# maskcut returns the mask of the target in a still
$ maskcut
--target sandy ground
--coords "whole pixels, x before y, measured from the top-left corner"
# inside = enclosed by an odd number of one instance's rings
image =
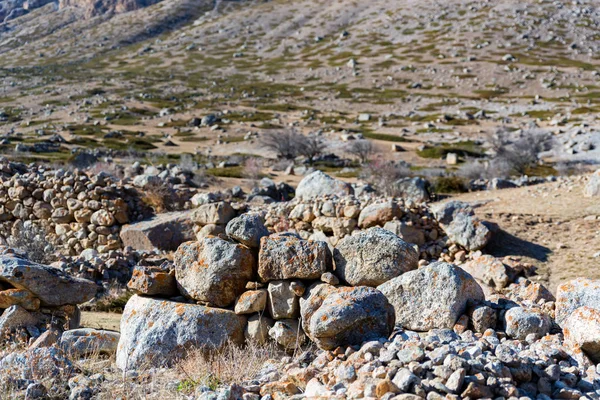
[[[119,331],[120,327],[121,314],[116,313],[96,312],[89,312],[83,311],[81,318],[81,327]]]
[[[600,253],[600,203],[599,199],[583,198],[582,193],[584,182],[571,183],[552,183],[522,188],[471,193],[456,196],[455,199],[470,202],[478,202],[483,204],[476,208],[476,212],[481,218],[497,224],[501,229],[486,251],[496,256],[516,255],[539,267],[540,279],[548,283],[551,290],[555,291],[557,286],[566,281],[575,277],[600,278],[600,257],[594,255]]]

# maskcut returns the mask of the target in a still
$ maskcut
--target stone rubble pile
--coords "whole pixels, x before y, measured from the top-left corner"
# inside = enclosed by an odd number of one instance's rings
[[[79,254],[85,249],[93,248],[102,253],[122,248],[119,236],[120,226],[130,221],[141,218],[143,207],[135,190],[103,173],[93,175],[89,175],[81,171],[52,170],[39,166],[29,166],[0,159],[0,237],[5,243],[8,237],[18,237],[23,229],[30,229],[33,224],[47,233],[47,239],[59,248],[61,252],[67,255]]]
[[[438,264],[430,262],[462,252],[462,261],[466,261],[471,253],[463,246],[453,244],[454,254],[447,249],[452,244],[427,206],[408,205],[401,199],[359,199],[353,196],[331,194],[331,178],[324,178],[326,195],[266,207],[251,207],[247,213],[245,204],[203,201],[192,211],[191,218],[198,228],[197,240],[183,243],[175,253],[173,263],[150,267],[137,266],[128,287],[137,294],[126,306],[121,328],[122,334],[116,360],[120,368],[129,369],[152,363],[159,365],[173,363],[186,348],[202,346],[220,348],[230,341],[241,342],[248,340],[260,343],[273,340],[285,349],[293,349],[309,341],[327,349],[388,336],[401,318],[400,310],[408,302],[422,312],[414,314],[424,323],[430,318],[434,327],[451,327],[465,312],[470,301],[484,301],[484,294],[475,278],[454,265],[441,262],[432,275],[446,277],[439,280],[441,286],[427,288],[431,298],[421,304],[396,294],[413,285],[411,279],[418,281],[430,279],[418,275]],[[440,213],[448,227],[460,218],[460,225],[455,229],[468,245],[474,242],[483,247],[491,232],[479,233],[481,223],[466,204],[453,203]],[[447,297],[451,308],[444,316],[435,313],[438,297]],[[318,234],[314,227],[327,226],[347,226],[345,231],[322,230]],[[226,328],[216,331],[209,329],[217,320]],[[520,274],[515,271],[504,283],[508,285]],[[445,288],[447,279],[456,279],[455,285]],[[161,356],[154,349],[156,343],[162,343]],[[318,186],[309,191],[315,196],[321,192]],[[348,187],[335,184],[344,194]],[[422,317],[426,310],[433,312],[431,317]],[[186,316],[177,319],[173,312]],[[489,277],[480,273],[482,282]],[[283,220],[288,229],[280,229]]]

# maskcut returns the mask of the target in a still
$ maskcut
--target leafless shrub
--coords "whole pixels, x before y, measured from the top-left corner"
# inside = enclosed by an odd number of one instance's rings
[[[372,143],[368,140],[363,139],[361,140],[355,140],[349,143],[346,149],[348,153],[358,158],[361,164],[365,164],[374,153],[375,149]]]
[[[322,140],[318,136],[314,135],[302,136],[304,135],[299,135],[296,137],[298,149],[298,154],[299,154],[305,157],[309,160],[311,164],[315,157],[319,156],[324,150],[326,146]]]
[[[293,130],[285,130],[283,131],[275,131],[266,133],[261,137],[260,142],[263,148],[275,152],[278,158],[289,159],[293,159],[300,155],[307,157],[311,162],[317,156],[322,153],[325,148],[325,144],[318,136],[314,135],[305,136]]]
[[[43,264],[50,264],[56,260],[55,252],[56,250],[53,244],[48,239],[48,235],[43,227],[33,224],[26,223],[15,227],[13,234],[7,239],[9,246],[26,254],[27,258],[31,261]]]
[[[379,191],[387,196],[392,196],[396,195],[396,189],[395,182],[399,179],[410,175],[410,169],[405,165],[378,159],[369,163],[362,169],[360,177],[373,186]]]
[[[533,166],[537,164],[539,160],[538,154],[549,149],[552,144],[551,136],[545,132],[540,132],[530,131],[522,133],[520,137],[513,139],[510,137],[510,133],[506,130],[499,130],[489,139],[496,157],[491,162],[496,165],[491,169],[509,169],[511,173],[523,175]]]
[[[285,130],[283,131],[274,131],[263,134],[260,139],[260,144],[266,149],[275,152],[278,158],[293,159],[298,156],[298,136],[299,134],[291,130]]]

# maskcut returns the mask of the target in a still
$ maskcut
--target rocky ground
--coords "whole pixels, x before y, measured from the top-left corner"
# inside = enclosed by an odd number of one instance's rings
[[[600,12],[594,1],[349,1],[262,1],[118,0],[0,1],[0,399],[125,399],[150,398],[274,400],[286,398],[453,399],[600,399],[600,229],[600,164],[598,31]]]
[[[398,197],[385,197],[371,191],[368,185],[349,184],[316,170],[303,178],[296,188],[275,184],[235,201],[225,193],[200,192],[188,200],[191,210],[163,214],[121,226],[115,222],[123,252],[98,246],[85,251],[74,270],[66,260],[47,266],[27,260],[26,247],[5,250],[0,258],[1,304],[0,326],[6,334],[0,360],[5,398],[157,398],[172,397],[205,399],[352,398],[416,399],[421,398],[599,398],[597,372],[600,315],[597,304],[599,281],[573,275],[592,276],[594,272],[567,265],[570,272],[557,268],[565,250],[581,255],[569,241],[553,249],[530,241],[517,224],[500,225],[511,206],[519,208],[529,223],[576,226],[582,219],[591,223],[599,187],[598,174],[567,178],[529,187],[479,192],[431,204],[427,183],[421,177],[396,181]],[[130,277],[122,315],[79,312],[119,300],[105,284],[112,273],[91,274],[85,270],[101,271],[120,257],[133,257],[112,280]],[[552,208],[578,197],[585,206],[570,219],[552,220]],[[539,198],[535,208],[508,202],[517,194]],[[53,213],[35,217],[30,223],[46,229]],[[130,178],[142,193],[149,176],[143,174]],[[128,209],[107,209],[104,221]],[[71,207],[61,218],[76,214],[81,209]],[[95,224],[82,221],[80,229],[94,229]],[[72,191],[60,190],[57,198],[69,197]],[[557,289],[548,290],[543,284],[557,282]],[[274,202],[288,193],[294,200]],[[118,183],[127,191],[128,179]],[[119,315],[119,329],[111,325]],[[20,199],[29,206],[28,194]]]

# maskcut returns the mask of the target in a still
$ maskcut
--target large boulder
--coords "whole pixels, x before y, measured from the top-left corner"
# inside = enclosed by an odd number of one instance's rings
[[[215,203],[204,204],[193,210],[191,216],[191,220],[195,223],[201,225],[218,224],[222,225],[226,224],[236,216],[235,211],[228,202],[219,202]]]
[[[129,370],[152,366],[159,367],[168,366],[183,356],[188,351],[194,348],[220,349],[229,344],[242,344],[244,340],[244,334],[246,319],[229,310],[212,308],[194,304],[181,303],[165,300],[155,299],[134,295],[128,302],[124,310],[120,327],[121,334],[117,350],[116,363],[121,370]]]
[[[302,179],[296,190],[296,197],[302,199],[309,199],[329,195],[343,196],[353,194],[353,190],[350,184],[334,178],[318,170],[316,170]]]
[[[430,200],[431,195],[430,192],[430,183],[426,180],[419,177],[413,178],[404,178],[400,179],[394,183],[394,188],[398,196],[408,201],[415,203],[424,203]]]
[[[219,238],[205,238],[196,242],[188,242],[181,245],[175,253],[174,258],[175,272],[177,283],[182,294],[189,298],[207,303],[212,306],[225,307],[231,305],[240,294],[244,291],[246,283],[252,279],[255,271],[255,259],[250,249],[242,245],[229,242]]]
[[[251,248],[259,248],[261,238],[269,235],[270,234],[259,215],[251,214],[243,214],[231,220],[226,227],[226,232],[229,237]]]
[[[383,203],[377,203],[366,206],[361,212],[359,216],[358,223],[359,227],[363,229],[369,228],[375,226],[382,226],[387,222],[402,216],[402,211],[394,200],[390,200]]]
[[[322,274],[326,272],[331,264],[331,255],[328,247],[325,242],[303,240],[292,234],[275,234],[261,239],[258,267],[258,274],[263,283],[274,280],[293,279],[308,279],[310,280],[319,279]]]
[[[600,196],[600,169],[594,172],[590,177],[585,187],[584,188],[584,195],[585,197],[589,197]]]
[[[194,239],[193,223],[190,218],[190,211],[181,211],[156,215],[151,219],[123,226],[121,229],[120,236],[124,246],[130,246],[137,250],[146,250],[150,251],[156,249],[170,251],[176,250],[180,244]]]
[[[10,255],[2,255],[0,258],[0,283],[5,282],[18,289],[22,289],[27,290],[39,298],[43,306],[60,306],[69,304],[74,305],[83,303],[93,298],[97,291],[97,285],[91,281],[71,276],[59,269],[40,264]]]
[[[576,310],[581,307],[586,306],[600,311],[600,280],[593,280],[585,278],[578,278],[558,286],[556,294],[555,317],[556,322],[562,327],[566,319]]]
[[[396,322],[406,329],[418,331],[426,331],[438,328],[452,328],[460,316],[465,313],[467,306],[470,302],[479,302],[484,300],[484,292],[472,276],[463,270],[451,264],[442,262],[436,262],[417,270],[410,271],[377,287],[389,300],[394,307],[396,314]]]
[[[377,286],[406,272],[417,268],[419,255],[414,246],[406,242],[388,230],[378,227],[374,227],[351,236],[347,236],[340,241],[334,251],[333,256],[338,277],[353,286]]]
[[[336,287],[322,283],[311,286],[300,301],[303,330],[307,336],[322,349],[331,350],[339,346],[358,345],[364,342],[389,337],[394,327],[394,310],[384,295],[375,288],[367,287]]]
[[[578,308],[563,321],[563,330],[565,341],[568,345],[576,350],[580,350],[596,364],[600,363],[600,311],[590,307],[584,306]]]

